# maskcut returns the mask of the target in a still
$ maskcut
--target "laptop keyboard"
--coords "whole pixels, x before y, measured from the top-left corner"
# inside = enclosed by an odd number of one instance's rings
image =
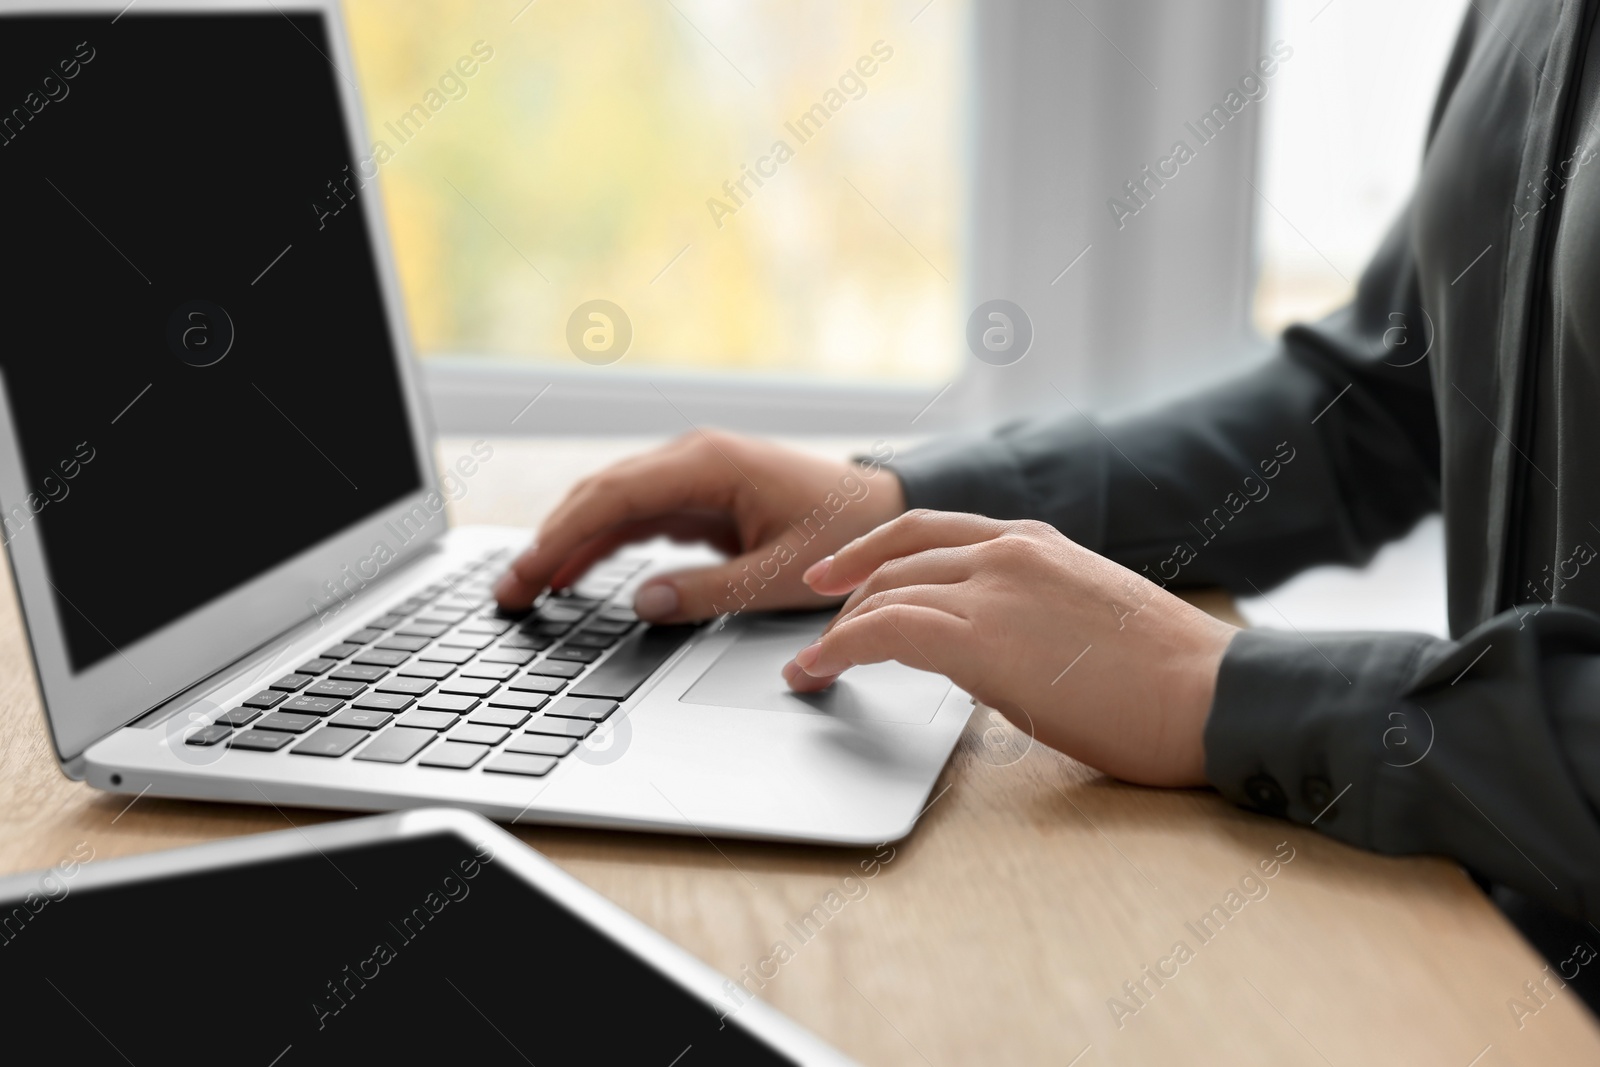
[[[489,589],[509,551],[497,550],[391,608],[187,736],[186,745],[227,745],[240,751],[373,762],[534,777],[545,776],[687,641],[697,626],[651,626],[640,622],[617,595],[650,561],[634,557],[604,562],[583,579],[584,596],[570,590],[544,594],[527,613],[505,614],[493,602]]]

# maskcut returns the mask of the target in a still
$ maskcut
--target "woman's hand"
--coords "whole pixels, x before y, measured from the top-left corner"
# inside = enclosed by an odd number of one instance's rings
[[[892,448],[875,445],[872,461],[860,464],[819,458],[769,443],[721,432],[696,430],[657,449],[623,461],[578,483],[544,523],[534,544],[515,559],[493,590],[498,603],[508,610],[524,610],[545,587],[560,589],[575,582],[590,566],[623,545],[665,534],[674,540],[706,542],[731,557],[723,564],[651,579],[635,596],[635,612],[653,622],[695,621],[745,607],[760,610],[823,607],[842,596],[815,593],[800,580],[807,565],[905,510],[903,492],[896,476],[878,466],[892,456]]]
[[[851,666],[890,660],[941,673],[1051,747],[1118,777],[1143,784],[1170,786],[1204,785],[1203,733],[1223,655],[1235,630],[1120,566],[1079,546],[1046,524],[919,510],[902,515],[813,565],[803,577],[819,596],[851,595],[819,641],[799,652],[783,673],[794,690],[809,691],[825,687]]]

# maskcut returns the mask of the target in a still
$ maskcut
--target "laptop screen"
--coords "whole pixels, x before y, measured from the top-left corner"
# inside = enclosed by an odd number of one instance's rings
[[[332,67],[327,29],[315,13],[141,14],[136,8],[121,15],[6,17],[0,32],[0,285],[6,311],[0,330],[0,360],[30,494],[1,502],[5,539],[40,538],[73,672],[79,672],[422,486],[370,235],[361,210],[329,210],[359,197],[358,161],[347,134],[336,80],[355,75]]]

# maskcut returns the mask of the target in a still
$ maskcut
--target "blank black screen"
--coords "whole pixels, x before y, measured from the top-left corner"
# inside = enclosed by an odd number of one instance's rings
[[[13,1022],[12,1039],[55,1050],[54,1061],[78,1064],[370,1064],[631,1064],[694,1067],[793,1063],[708,1006],[555,902],[452,834],[441,835],[101,890],[76,891],[59,875],[44,888],[57,897],[23,919],[6,903],[0,942],[0,998]]]
[[[31,495],[3,505],[6,539],[40,537],[73,671],[79,671],[415,490],[421,481],[367,229],[360,211],[323,212],[357,163],[341,114],[333,54],[320,16],[304,14],[145,15],[136,8],[123,15],[0,18],[0,300],[0,358]]]

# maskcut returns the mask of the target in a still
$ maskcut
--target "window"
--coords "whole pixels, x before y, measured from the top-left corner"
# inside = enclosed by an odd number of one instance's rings
[[[1255,307],[1256,324],[1263,333],[1274,334],[1291,322],[1315,318],[1349,301],[1362,268],[1409,197],[1420,166],[1427,125],[1443,70],[1468,2],[1460,0],[1269,0],[1269,39],[1282,38],[1295,48],[1294,60],[1284,65],[1266,112],[1264,133],[1259,224],[1261,267]]]
[[[915,0],[590,0],[581,4],[432,0],[426,3],[349,0],[347,19],[417,351],[434,365],[485,358],[511,367],[585,369],[568,347],[568,321],[580,304],[601,298],[621,306],[633,328],[624,368],[782,374],[907,384],[947,381],[961,356],[968,14],[965,0]]]

